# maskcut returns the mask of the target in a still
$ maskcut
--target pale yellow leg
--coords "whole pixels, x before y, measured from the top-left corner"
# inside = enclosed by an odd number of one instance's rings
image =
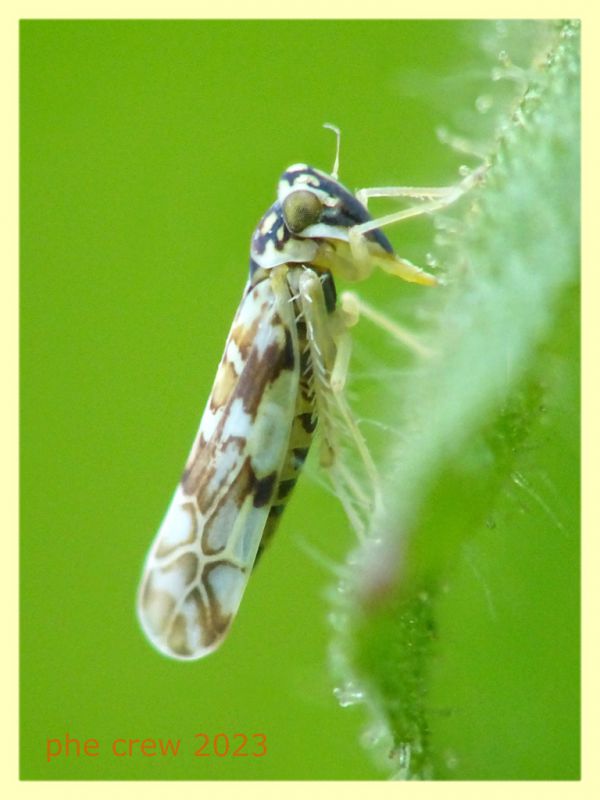
[[[392,336],[419,356],[429,358],[434,355],[434,351],[427,347],[411,332],[372,306],[352,292],[348,291],[342,294],[340,301],[341,307],[350,308],[357,321],[359,316],[366,318]]]
[[[367,208],[369,198],[394,198],[398,197],[423,200],[447,197],[454,189],[454,187],[371,187],[361,189],[356,192],[357,199]]]
[[[455,202],[478,183],[480,182],[487,168],[486,164],[482,165],[468,175],[454,187],[417,189],[417,187],[380,187],[372,190],[366,189],[361,190],[363,196],[392,197],[410,197],[428,199],[430,201],[355,226],[352,230],[363,235],[368,232],[390,224],[434,212]]]
[[[317,411],[320,420],[322,437],[321,464],[328,469],[335,490],[340,499],[353,526],[360,537],[365,537],[370,518],[381,503],[380,482],[374,462],[345,398],[343,391],[348,371],[351,349],[349,329],[358,319],[357,306],[350,301],[344,302],[332,313],[327,310],[321,282],[317,274],[308,268],[299,278],[299,300],[311,350]],[[353,463],[351,470],[342,457],[343,438],[349,439],[353,449],[359,456],[361,468]],[[365,476],[361,482],[360,473]]]
[[[401,197],[418,199],[424,201],[417,205],[356,225],[349,230],[349,242],[353,259],[365,276],[369,275],[369,265],[375,262],[384,270],[404,280],[424,285],[437,285],[437,279],[409,261],[384,251],[366,238],[365,234],[390,224],[432,213],[455,202],[480,181],[487,167],[481,166],[467,176],[455,186],[442,188],[428,187],[378,187],[360,190],[356,197],[366,206],[370,197]]]

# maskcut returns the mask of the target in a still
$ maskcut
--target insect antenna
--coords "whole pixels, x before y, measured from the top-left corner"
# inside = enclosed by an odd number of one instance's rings
[[[336,137],[336,154],[334,163],[331,175],[337,181],[339,177],[339,163],[340,147],[341,133],[340,129],[336,126],[329,123],[325,123],[323,127],[331,130],[335,133]]]

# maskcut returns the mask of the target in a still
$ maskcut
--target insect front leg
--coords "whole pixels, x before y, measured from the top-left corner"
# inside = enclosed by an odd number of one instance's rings
[[[355,226],[353,230],[357,230],[363,234],[371,230],[406,219],[433,212],[450,205],[455,202],[475,186],[481,182],[487,169],[487,164],[483,164],[464,177],[462,181],[453,186],[447,187],[385,187],[363,188],[356,193],[357,198],[366,208],[369,198],[373,197],[386,198],[409,198],[428,201],[407,209],[402,210]]]
[[[369,244],[364,235],[388,225],[435,212],[456,202],[481,181],[488,165],[481,165],[457,184],[451,187],[378,187],[358,190],[356,197],[366,207],[370,197],[409,198],[423,201],[414,206],[356,225],[349,230],[349,242],[353,258],[360,264],[368,260]],[[405,259],[398,258],[390,265],[381,264],[384,269],[410,282],[426,284],[435,284],[436,280],[421,269]]]
[[[368,200],[371,198],[406,198],[423,200],[446,199],[451,193],[455,191],[455,187],[372,187],[360,189],[356,193],[357,199],[368,209]]]

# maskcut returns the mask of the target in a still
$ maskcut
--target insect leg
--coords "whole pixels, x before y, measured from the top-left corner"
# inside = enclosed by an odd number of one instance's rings
[[[339,307],[332,313],[327,310],[322,284],[318,276],[314,271],[307,269],[302,274],[299,281],[299,300],[306,327],[313,368],[315,395],[322,435],[321,464],[328,469],[335,490],[342,503],[351,522],[360,537],[365,536],[371,515],[381,502],[380,479],[364,438],[353,416],[342,390],[345,382],[350,357],[351,343],[349,328],[358,320],[351,308]],[[345,462],[342,452],[345,439],[349,441],[354,452],[358,454],[365,480],[357,479],[358,472],[351,471]]]
[[[434,212],[450,205],[462,197],[481,180],[487,168],[486,164],[482,165],[469,174],[460,182],[453,187],[437,188],[432,187],[420,189],[416,187],[381,187],[360,190],[357,197],[366,205],[365,201],[370,197],[410,197],[425,201],[414,206],[356,225],[349,230],[349,241],[353,257],[360,263],[365,260],[367,246],[364,239],[365,234],[381,227]],[[399,259],[389,265],[388,271],[406,280],[421,283],[436,283],[435,279],[425,273],[418,267],[403,259]]]
[[[360,203],[367,208],[369,198],[394,198],[398,197],[423,200],[439,198],[446,198],[450,193],[454,191],[454,187],[372,187],[360,189],[356,192],[356,196]]]
[[[357,322],[359,317],[364,317],[391,335],[417,355],[426,358],[432,357],[435,353],[420,341],[415,335],[392,319],[379,311],[351,291],[345,291],[340,298],[340,306],[346,314]]]
[[[350,237],[363,235],[368,232],[396,222],[430,213],[450,205],[458,200],[472,188],[480,182],[487,168],[486,164],[482,165],[469,174],[455,186],[437,189],[431,188],[419,189],[415,187],[382,187],[371,190],[377,193],[371,196],[386,197],[405,196],[425,199],[429,197],[429,201],[355,226],[350,230]],[[369,189],[363,189],[361,193],[369,193]]]

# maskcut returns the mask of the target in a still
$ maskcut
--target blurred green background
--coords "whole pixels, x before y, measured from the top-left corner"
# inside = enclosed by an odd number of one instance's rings
[[[273,199],[279,174],[289,164],[304,160],[328,171],[333,163],[335,138],[321,124],[332,121],[342,129],[341,178],[350,188],[387,184],[443,185],[454,181],[461,158],[436,138],[436,127],[469,124],[479,83],[489,80],[489,57],[478,47],[491,22],[364,21],[23,21],[21,28],[21,442],[22,531],[21,562],[21,770],[24,779],[366,779],[384,777],[358,743],[366,719],[362,708],[339,709],[328,667],[328,590],[336,583],[327,561],[341,559],[354,541],[337,501],[319,485],[317,469],[309,463],[272,546],[250,583],[237,621],[222,649],[203,661],[182,665],[159,656],[143,639],[133,610],[142,561],[175,487],[204,406],[247,273],[249,241],[254,225]],[[193,757],[197,733],[266,734],[269,754],[263,758]],[[181,738],[180,756],[115,758],[108,752],[114,738]],[[391,294],[411,319],[423,290],[380,275],[360,289],[363,295],[384,307]],[[400,253],[422,265],[431,235],[430,225],[418,222],[389,232]],[[100,740],[100,756],[46,759],[46,740],[67,734]],[[365,324],[357,334],[357,356],[378,350],[380,334]],[[363,407],[376,418],[380,388],[376,383],[364,388]]]

